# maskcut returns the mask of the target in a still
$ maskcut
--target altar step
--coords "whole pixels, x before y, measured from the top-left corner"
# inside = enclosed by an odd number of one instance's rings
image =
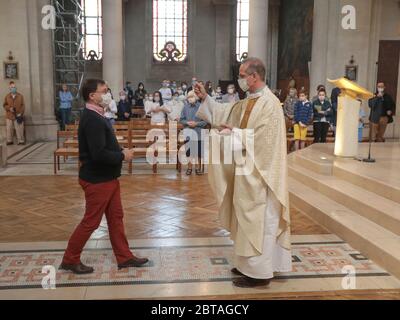
[[[340,237],[369,258],[400,279],[400,201],[395,173],[388,179],[380,178],[386,167],[379,161],[379,172],[381,176],[371,174],[371,170],[378,167],[370,167],[353,160],[343,160],[334,158],[325,147],[317,146],[289,155],[289,189],[291,205],[306,214],[333,233]]]

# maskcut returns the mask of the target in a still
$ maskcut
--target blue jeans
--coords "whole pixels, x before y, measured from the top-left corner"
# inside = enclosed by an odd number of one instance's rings
[[[64,131],[66,125],[70,124],[71,120],[71,108],[67,108],[69,109],[60,109],[61,121],[61,122],[60,126],[62,131]]]

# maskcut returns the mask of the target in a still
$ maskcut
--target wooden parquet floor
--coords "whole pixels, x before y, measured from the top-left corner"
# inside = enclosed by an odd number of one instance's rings
[[[125,224],[128,239],[138,239],[176,237],[212,237],[225,236],[224,230],[219,227],[216,204],[208,183],[206,176],[199,177],[195,176],[189,177],[172,174],[170,175],[140,175],[121,178],[122,197],[125,213]],[[83,194],[76,177],[56,176],[45,176],[41,177],[0,177],[0,242],[66,241],[82,218],[85,207]],[[296,210],[292,210],[292,228],[293,234],[325,234],[327,231]]]

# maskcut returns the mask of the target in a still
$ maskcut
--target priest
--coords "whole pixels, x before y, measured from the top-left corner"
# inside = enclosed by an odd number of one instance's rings
[[[197,116],[211,124],[209,180],[219,206],[220,220],[224,228],[230,232],[234,245],[234,257],[232,273],[237,276],[233,279],[234,286],[250,288],[267,286],[274,277],[274,272],[292,272],[292,263],[290,233],[290,216],[289,212],[286,131],[284,116],[280,102],[267,86],[265,82],[266,70],[262,60],[255,58],[249,58],[240,66],[239,85],[243,91],[247,93],[247,98],[231,104],[219,104],[209,97],[204,87],[198,83],[195,87],[195,92],[202,102]]]

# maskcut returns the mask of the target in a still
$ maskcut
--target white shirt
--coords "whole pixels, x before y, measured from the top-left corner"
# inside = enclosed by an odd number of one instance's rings
[[[105,113],[104,112],[104,116],[108,119],[115,119],[118,111],[116,103],[113,99],[109,107]]]
[[[167,87],[164,87],[159,90],[160,94],[161,92],[162,98],[165,102],[172,100],[172,94],[173,96],[171,88]]]
[[[167,105],[163,105],[164,111],[160,111],[156,112],[155,109],[160,108],[160,104],[157,102],[145,102],[145,108],[146,114],[150,114],[151,116],[151,122],[154,124],[165,124],[166,119],[165,114],[171,112],[170,106],[169,108]]]

